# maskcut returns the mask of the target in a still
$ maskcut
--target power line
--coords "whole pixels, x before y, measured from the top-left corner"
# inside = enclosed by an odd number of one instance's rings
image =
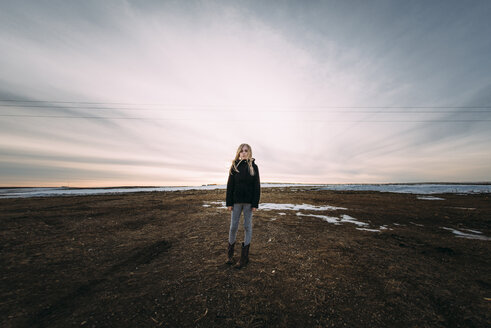
[[[230,109],[191,109],[153,108],[135,108],[101,107],[82,107],[78,106],[76,107],[72,106],[66,107],[56,107],[49,105],[15,105],[7,104],[9,105],[0,104],[0,108],[31,108],[54,109],[88,109],[107,110],[130,111],[150,111],[183,112],[228,112]],[[491,107],[478,107],[482,109],[490,109],[488,110],[471,110],[475,107],[469,107],[470,110],[468,110],[461,112],[453,110],[438,110],[436,111],[432,110],[418,111],[410,110],[412,111],[394,110],[381,111],[361,110],[331,110],[327,111],[323,110],[267,110],[263,109],[259,110],[254,110],[248,109],[248,112],[306,112],[331,113],[424,113],[455,113],[459,114],[472,113],[491,113]],[[404,108],[409,109],[415,108],[416,109],[426,108],[431,109],[430,107],[422,107],[418,108],[412,107],[391,107],[390,109]],[[347,107],[345,109],[360,109],[360,107]],[[340,108],[338,107],[325,107],[328,108]],[[369,109],[369,107],[361,107],[365,108]],[[453,107],[455,110],[457,107]],[[461,109],[465,109],[460,107],[459,107]]]
[[[257,110],[252,110],[248,108],[248,112],[315,112],[328,114],[335,113],[362,113],[385,114],[427,114],[450,113],[456,114],[485,113],[491,113],[491,106],[312,106],[290,105],[281,106],[265,105],[185,105],[151,104],[116,102],[92,102],[70,101],[26,100],[0,99],[0,101],[8,104],[0,104],[0,108],[32,108],[51,109],[55,110],[60,109],[71,110],[69,109],[90,110],[141,111],[192,112],[226,112],[235,107],[270,107],[293,108],[320,108],[329,109],[329,111],[321,110],[288,110],[284,109],[276,110],[269,110],[265,109]],[[285,120],[237,119],[219,119],[207,120],[191,118],[134,117],[124,117],[88,116],[46,115],[36,115],[0,114],[1,117],[47,118],[58,119],[91,119],[136,120],[179,121],[205,121],[209,122],[222,121],[240,122],[247,121],[280,122],[351,122],[359,123],[368,122],[474,122],[491,121],[481,119],[463,120],[465,119],[451,120],[438,119],[432,120],[341,120],[319,119],[308,120],[306,119]],[[128,108],[100,106],[102,105],[147,106],[160,106],[160,108]],[[71,106],[57,106],[53,104],[68,104]],[[448,109],[467,109],[464,111],[457,111]],[[97,106],[72,106],[81,104]],[[217,109],[217,107],[226,107],[230,109]],[[414,109],[430,109],[423,111]],[[366,109],[379,109],[375,111]],[[176,107],[182,107],[177,110]]]
[[[44,115],[18,115],[0,114],[0,117],[14,117],[37,118],[73,119],[113,119],[136,120],[148,120],[171,121],[198,121],[205,122],[228,121],[234,121],[238,122],[251,121],[278,122],[309,122],[307,121],[316,122],[476,122],[491,121],[491,120],[485,120],[481,119],[477,120],[321,120],[317,119],[313,120],[301,120],[297,119],[293,120],[269,120],[247,119],[216,119],[210,120],[182,118],[165,118],[143,117],[111,117],[89,116],[62,116],[52,115],[48,116]]]
[[[75,104],[98,105],[114,105],[137,106],[149,106],[172,107],[192,107],[196,108],[223,107],[229,108],[236,107],[262,107],[285,108],[320,108],[343,109],[491,109],[491,106],[345,106],[311,105],[279,105],[257,104],[253,104],[249,105],[245,104],[239,105],[240,104],[204,105],[178,104],[148,103],[137,103],[115,102],[94,102],[72,101],[60,101],[38,100],[24,100],[0,99],[0,102],[25,103],[38,103],[61,104]],[[18,105],[0,104],[0,106],[11,107],[54,107],[51,105]],[[83,108],[99,108],[97,107],[80,107]],[[104,108],[117,109],[110,107],[102,107]],[[68,107],[71,108],[79,108],[77,107]]]

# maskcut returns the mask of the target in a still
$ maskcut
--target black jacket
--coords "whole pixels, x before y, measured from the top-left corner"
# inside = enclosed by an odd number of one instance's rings
[[[252,158],[252,165],[254,169],[254,176],[250,176],[249,168],[246,160],[236,160],[236,164],[240,162],[237,167],[239,171],[237,173],[233,168],[231,173],[228,177],[226,197],[226,206],[233,206],[234,203],[251,203],[251,207],[259,208],[258,207],[260,196],[260,180],[258,167]]]

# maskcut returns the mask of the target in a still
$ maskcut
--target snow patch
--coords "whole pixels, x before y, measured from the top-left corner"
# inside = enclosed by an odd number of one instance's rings
[[[327,210],[346,210],[347,208],[342,207],[338,207],[329,205],[321,206],[306,204],[304,203],[300,205],[291,204],[287,203],[283,204],[279,203],[261,203],[260,205],[260,209],[263,210],[292,210],[296,211],[301,210],[324,211]]]
[[[360,230],[375,232],[380,232],[381,230],[376,229],[362,228],[358,228],[358,227],[355,229]]]
[[[297,212],[296,215],[299,216],[309,216],[319,218],[329,223],[335,224],[336,225],[340,225],[339,220],[341,220],[337,217],[333,217],[324,215],[308,214],[304,214],[300,212]]]
[[[482,233],[477,231],[478,234],[472,234],[466,233],[452,228],[444,227],[440,227],[443,229],[451,231],[458,237],[470,239],[487,240],[491,240],[491,238],[486,236],[482,235]],[[469,231],[469,229],[465,229],[468,231]]]
[[[214,204],[221,205],[216,207],[218,208],[227,208],[226,203],[227,202],[221,201],[211,201],[207,203]]]
[[[461,229],[464,230],[477,234],[482,234],[482,232],[476,230],[466,229]]]
[[[348,215],[344,214],[340,217],[335,217],[323,215],[307,214],[302,213],[297,211],[296,215],[299,216],[307,216],[316,217],[333,224],[338,225],[341,223],[351,223],[360,226],[368,226],[368,223],[362,222]]]
[[[323,211],[330,210],[346,210],[347,208],[328,205],[323,206],[319,206],[307,204],[304,203],[300,205],[291,204],[287,203],[283,204],[279,203],[260,203],[259,208],[261,210],[291,210],[295,211],[300,210]],[[210,201],[209,204],[215,204],[222,205],[218,208],[226,208],[226,202],[222,201]],[[278,215],[285,215],[287,214],[282,212]]]
[[[433,196],[418,196],[417,199],[424,200],[444,200],[444,198],[437,197]]]

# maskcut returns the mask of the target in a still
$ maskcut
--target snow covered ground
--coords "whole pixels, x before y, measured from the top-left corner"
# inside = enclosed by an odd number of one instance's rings
[[[491,240],[491,238],[483,235],[482,232],[474,230],[468,229],[462,229],[470,232],[472,233],[466,233],[452,228],[444,227],[440,227],[443,229],[451,231],[458,237],[470,239],[489,240]]]
[[[416,184],[347,184],[345,185],[329,185],[319,188],[319,190],[349,190],[389,192],[400,193],[425,194],[458,193],[456,194],[479,193],[491,193],[491,184]]]
[[[265,188],[270,187],[276,187],[280,188],[287,187],[311,187],[308,189],[321,190],[337,190],[370,191],[420,194],[430,194],[453,193],[463,194],[476,193],[491,193],[491,184],[485,184],[481,185],[473,184],[326,184],[288,184],[262,183],[261,187]],[[167,191],[190,190],[203,190],[226,189],[226,185],[205,185],[203,186],[187,186],[165,187],[132,187],[110,188],[10,188],[0,188],[0,198],[36,197],[45,196],[60,196],[104,194],[134,192]]]
[[[404,224],[394,223],[390,224],[394,227],[389,227],[388,225],[372,226],[367,222],[363,221],[372,221],[369,219],[360,220],[345,214],[341,214],[336,216],[328,215],[304,213],[300,212],[300,210],[311,211],[326,211],[347,210],[347,208],[328,205],[321,206],[315,205],[305,204],[273,203],[260,203],[260,207],[261,211],[296,211],[296,215],[300,217],[305,216],[318,218],[330,224],[338,225],[348,223],[356,225],[355,229],[372,232],[380,232],[383,230],[393,230],[399,226],[405,226]],[[455,229],[444,227],[440,227],[443,229],[452,231],[456,237],[471,239],[487,240],[491,240],[491,238],[484,235],[480,231],[468,229],[462,229],[468,232],[463,232]],[[201,206],[208,207],[213,205],[217,208],[227,209],[225,201],[209,201],[211,202],[206,202]],[[282,220],[275,215],[287,215],[283,212],[273,212],[270,221]],[[411,224],[421,227],[424,227],[424,225],[410,221]]]
[[[202,190],[226,189],[226,185],[203,185],[201,186],[174,186],[152,187],[125,187],[103,188],[79,188],[57,187],[22,188],[0,188],[0,198],[38,197],[49,196],[60,196],[83,195],[106,194],[118,193],[137,192],[166,191]],[[302,184],[273,184],[263,183],[261,187],[279,187],[302,186],[322,186],[324,185]]]
[[[437,197],[433,196],[418,196],[417,199],[426,200],[444,200],[444,198]]]

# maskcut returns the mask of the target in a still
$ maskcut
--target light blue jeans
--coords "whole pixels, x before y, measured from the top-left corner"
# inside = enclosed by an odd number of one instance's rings
[[[241,213],[242,211],[244,214],[244,225],[245,235],[244,246],[246,246],[250,243],[252,236],[252,205],[249,203],[234,203],[231,215],[231,220],[229,234],[229,243],[232,244],[236,241],[236,235],[238,230]]]

